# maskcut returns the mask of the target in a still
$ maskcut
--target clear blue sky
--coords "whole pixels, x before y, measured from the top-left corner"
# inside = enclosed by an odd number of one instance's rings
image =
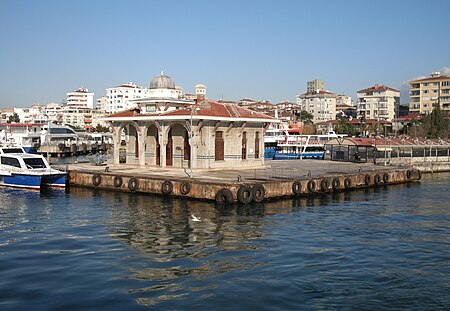
[[[162,70],[187,92],[194,92],[194,84],[201,83],[208,86],[208,98],[237,100],[246,97],[254,99],[266,99],[276,103],[284,100],[295,101],[295,96],[306,91],[306,81],[319,78],[325,81],[327,90],[356,97],[356,91],[378,83],[401,89],[406,81],[450,66],[450,0],[413,1],[390,0],[386,1],[302,1],[298,0],[248,1],[185,1],[45,0],[0,0],[0,107],[28,107],[35,103],[62,102],[68,92],[80,87],[86,87],[95,94],[95,98],[105,95],[106,88],[132,81],[139,85],[148,86],[150,80]]]

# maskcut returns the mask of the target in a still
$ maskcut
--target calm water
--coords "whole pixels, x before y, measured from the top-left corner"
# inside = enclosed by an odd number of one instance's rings
[[[144,310],[148,309],[207,310],[235,310],[239,309],[266,310],[395,310],[447,310],[450,303],[450,174],[425,175],[422,182],[318,197],[311,199],[284,200],[249,206],[240,206],[223,210],[208,202],[164,199],[157,197],[72,188],[68,191],[34,192],[0,189],[0,310]],[[191,213],[201,217],[202,222],[192,222]]]

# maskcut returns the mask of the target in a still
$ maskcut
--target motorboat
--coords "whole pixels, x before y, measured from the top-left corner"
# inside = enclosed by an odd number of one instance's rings
[[[22,147],[12,146],[0,146],[0,186],[6,186],[29,189],[34,189],[38,190],[43,187],[65,188],[68,173],[51,168],[44,156],[26,153]]]

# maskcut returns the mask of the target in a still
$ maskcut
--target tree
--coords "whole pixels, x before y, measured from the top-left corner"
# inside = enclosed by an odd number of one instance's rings
[[[14,115],[9,116],[8,121],[8,123],[20,123],[20,119],[17,113],[12,114]]]
[[[110,132],[110,127],[106,126],[103,126],[99,124],[97,124],[96,128],[95,126],[95,131],[101,133],[106,133]]]
[[[355,126],[347,123],[349,122],[345,119],[341,119],[339,123],[336,127],[335,129],[337,134],[346,134],[349,136],[355,136],[357,131]]]
[[[420,120],[421,131],[425,137],[430,138],[448,138],[450,131],[449,122],[449,118],[448,114],[443,114],[439,106],[440,105],[436,105],[432,112],[432,113]]]
[[[300,113],[300,121],[304,122],[306,124],[312,124],[314,116],[310,113],[304,110],[303,109]]]

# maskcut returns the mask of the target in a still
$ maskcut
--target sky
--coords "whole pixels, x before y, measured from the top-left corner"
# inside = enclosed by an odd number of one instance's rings
[[[35,104],[60,103],[66,99],[66,94],[80,87],[88,88],[98,98],[105,95],[105,89],[129,82],[148,87],[151,79],[163,71],[188,93],[194,93],[194,86],[199,83],[207,85],[207,98],[234,100],[248,98],[276,103],[287,100],[295,102],[296,95],[306,93],[306,82],[318,78],[324,81],[328,91],[356,97],[356,92],[378,83],[402,90],[402,104],[407,102],[407,81],[439,71],[450,74],[450,1],[446,0],[380,0],[376,1],[326,0],[319,1],[287,0],[168,1],[136,0],[0,0],[0,108],[29,107]]]

